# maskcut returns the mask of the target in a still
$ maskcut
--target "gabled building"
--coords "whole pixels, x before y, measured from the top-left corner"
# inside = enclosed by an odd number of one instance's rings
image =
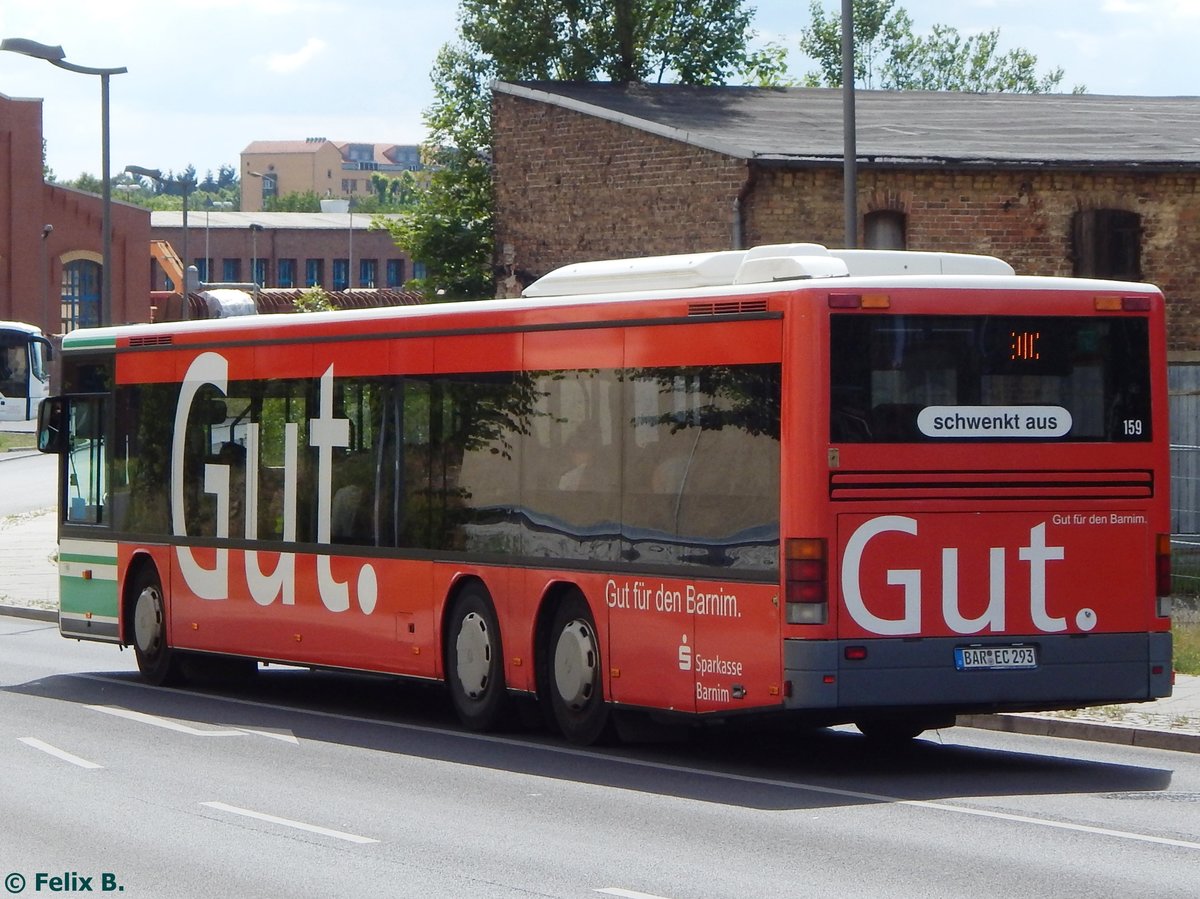
[[[150,315],[150,297],[144,281],[144,262],[150,238],[150,211],[114,200],[111,205],[112,239],[112,296],[105,299],[108,309],[103,308],[101,295],[103,251],[102,234],[103,208],[101,196],[43,181],[42,99],[12,99],[0,94],[0,319],[22,321],[39,326],[46,334],[57,334],[103,323],[148,322]]]
[[[1171,348],[1176,361],[1200,361],[1200,127],[1200,98],[860,91],[856,95],[858,246],[970,252],[998,255],[1026,274],[1089,275],[1155,282],[1169,298]],[[533,279],[562,264],[591,259],[692,252],[802,240],[844,247],[842,96],[840,90],[589,83],[501,82],[494,85],[493,110],[497,264],[502,293],[513,294]]]
[[[349,198],[370,194],[372,175],[379,174],[394,177],[405,171],[419,171],[421,167],[419,147],[411,145],[336,142],[321,138],[309,138],[304,140],[251,142],[241,153],[242,211],[261,211],[269,198],[288,194],[312,192],[319,197]]]

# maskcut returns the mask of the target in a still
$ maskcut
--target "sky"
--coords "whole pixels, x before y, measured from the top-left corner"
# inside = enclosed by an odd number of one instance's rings
[[[115,174],[129,164],[178,172],[193,164],[201,177],[225,164],[237,167],[240,153],[252,141],[324,137],[336,141],[408,144],[424,140],[422,112],[432,100],[430,73],[438,48],[456,38],[458,4],[449,0],[23,0],[0,0],[0,38],[25,38],[64,48],[66,61],[87,67],[129,69],[110,78],[111,170]],[[935,24],[951,25],[965,35],[1000,27],[1000,52],[1020,47],[1037,55],[1040,72],[1062,66],[1064,91],[1081,84],[1092,94],[1200,96],[1200,0],[899,0],[920,34]],[[101,78],[61,70],[42,60],[0,52],[0,95],[42,98],[48,164],[60,181],[101,172]],[[790,71],[796,78],[816,68],[795,46],[809,18],[809,0],[752,0],[756,45],[774,40],[790,48]],[[822,0],[830,14],[840,12],[840,0]]]

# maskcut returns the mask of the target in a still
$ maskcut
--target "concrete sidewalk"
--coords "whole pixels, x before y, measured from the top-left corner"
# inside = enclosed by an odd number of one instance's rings
[[[1063,737],[1200,753],[1200,676],[1177,675],[1172,697],[1156,701],[1060,712],[959,716],[959,725],[1021,733]],[[57,515],[52,508],[0,519],[0,614],[57,620],[58,592],[57,573]]]
[[[0,605],[57,612],[58,605],[57,518],[54,508],[0,518]]]

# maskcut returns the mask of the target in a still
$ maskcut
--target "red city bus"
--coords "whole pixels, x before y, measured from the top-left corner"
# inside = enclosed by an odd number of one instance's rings
[[[1065,708],[1170,695],[1168,447],[1163,296],[1150,285],[1020,276],[992,257],[784,247],[570,265],[531,285],[522,299],[78,330],[63,339],[63,393],[44,403],[39,445],[61,455],[61,634],[133,645],[143,676],[158,685],[181,677],[181,664],[199,653],[249,672],[257,660],[445,681],[460,719],[476,730],[498,726],[513,695],[535,696],[553,726],[575,743],[597,740],[618,709],[700,720],[783,713],[819,725],[855,722],[867,735],[910,737],[964,713]]]

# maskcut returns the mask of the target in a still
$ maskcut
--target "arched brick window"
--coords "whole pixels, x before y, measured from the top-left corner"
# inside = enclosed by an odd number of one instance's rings
[[[885,209],[868,212],[864,217],[865,247],[871,249],[906,249],[906,215],[899,210]]]
[[[79,327],[96,327],[101,321],[99,284],[102,267],[99,263],[86,259],[75,259],[64,264],[62,270],[61,299],[61,325],[64,333],[72,331]]]
[[[1072,220],[1074,275],[1080,277],[1094,277],[1133,281],[1142,279],[1140,264],[1141,236],[1140,216],[1136,213],[1117,209],[1090,209],[1077,212]]]

